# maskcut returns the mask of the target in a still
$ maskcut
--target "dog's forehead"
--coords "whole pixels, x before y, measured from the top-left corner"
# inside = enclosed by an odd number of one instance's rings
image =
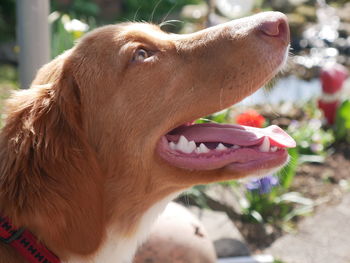
[[[122,26],[122,30],[120,32],[122,35],[130,37],[145,37],[150,36],[157,39],[162,40],[167,40],[171,39],[171,34],[166,33],[159,28],[159,26],[153,24],[147,23],[127,23]]]

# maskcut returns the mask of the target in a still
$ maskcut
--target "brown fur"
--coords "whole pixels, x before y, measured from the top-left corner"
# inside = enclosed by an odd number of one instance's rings
[[[46,65],[39,71],[30,89],[16,93],[8,103],[8,118],[0,136],[0,212],[10,217],[16,225],[28,228],[63,260],[71,254],[90,255],[97,251],[103,240],[107,225],[114,225],[126,235],[132,235],[142,214],[154,203],[172,193],[196,184],[239,178],[248,174],[229,173],[223,169],[202,172],[187,171],[172,167],[159,158],[155,150],[160,137],[178,125],[224,108],[240,100],[250,94],[273,76],[285,52],[286,43],[276,40],[262,41],[257,26],[263,18],[257,16],[246,28],[234,23],[186,36],[169,35],[160,31],[157,26],[142,24],[124,24],[100,28],[84,37],[77,46]],[[138,46],[155,52],[157,60],[134,64],[131,59]],[[8,247],[0,243],[0,263],[24,262]],[[228,36],[230,30],[236,30],[235,36]]]

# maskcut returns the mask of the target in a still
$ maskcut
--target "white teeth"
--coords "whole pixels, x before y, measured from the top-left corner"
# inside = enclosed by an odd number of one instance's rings
[[[176,144],[174,142],[170,142],[169,145],[172,150],[175,150],[176,148]]]
[[[196,145],[194,141],[188,142],[188,140],[182,135],[181,135],[179,140],[176,146],[176,149],[185,153],[191,153],[194,149],[195,151]]]
[[[270,149],[271,152],[276,152],[278,148],[276,146],[272,146]]]
[[[210,151],[205,145],[206,144],[201,143],[199,147],[197,147],[196,152],[197,153],[206,153]]]
[[[262,152],[268,152],[270,148],[270,142],[268,138],[266,137],[264,137],[264,139],[262,143],[259,147],[259,150]]]
[[[179,144],[182,143],[180,144],[188,143],[188,141],[186,137],[182,135],[181,135],[179,139],[178,144]]]
[[[186,152],[188,143],[188,140],[182,135],[181,135],[179,140],[176,146],[177,150],[179,150],[183,152]]]
[[[179,140],[177,144],[173,142],[171,142],[169,143],[169,147],[173,150],[178,150],[185,153],[189,153],[193,152],[196,148],[196,145],[194,141],[190,141],[190,142],[182,135],[181,135]]]
[[[196,147],[196,143],[193,141],[188,141],[185,136],[181,135],[177,144],[173,142],[169,142],[169,148],[173,150],[177,150],[188,154],[193,152],[194,150],[197,154],[206,153],[207,153],[211,150],[203,143],[200,144],[199,147]],[[276,146],[271,146],[270,142],[268,138],[269,137],[264,137],[263,141],[259,147],[260,152],[276,152],[279,148]],[[216,148],[217,151],[224,151],[228,149],[234,149],[234,150],[242,148],[242,147],[238,145],[234,145],[230,147],[227,147],[221,143],[219,143]]]
[[[189,152],[193,152],[196,148],[196,145],[194,141],[190,141],[188,144],[188,149],[191,151]]]
[[[174,150],[178,150],[184,153],[188,154],[193,152],[194,150],[197,154],[206,153],[207,153],[211,150],[203,143],[200,144],[199,147],[196,147],[196,143],[193,141],[188,141],[185,136],[181,135],[177,144],[173,142],[169,142],[169,145],[170,149]],[[264,137],[262,144],[258,147],[261,152],[276,152],[279,148],[276,146],[271,146],[268,137]],[[238,145],[234,145],[230,147],[229,148],[224,145],[221,143],[219,143],[216,148],[216,150],[221,151],[223,151],[229,149],[234,149],[234,150],[242,148],[242,147]]]
[[[201,143],[198,148],[197,146],[196,148],[196,143],[193,141],[189,141],[182,135],[181,135],[177,144],[173,142],[169,142],[169,147],[173,150],[177,150],[188,154],[193,152],[194,151],[198,154],[202,153],[206,153],[210,151],[205,144]],[[226,149],[225,145],[220,144],[223,145],[219,147],[223,147]]]
[[[227,149],[228,148],[221,143],[219,143],[216,148],[216,150],[222,151]]]

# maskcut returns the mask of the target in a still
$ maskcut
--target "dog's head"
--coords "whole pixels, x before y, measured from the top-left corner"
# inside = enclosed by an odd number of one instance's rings
[[[255,91],[275,75],[286,60],[289,42],[289,31],[285,16],[279,13],[269,12],[237,20],[188,35],[178,35],[165,33],[156,26],[142,23],[128,23],[103,27],[88,34],[73,48],[42,68],[33,83],[32,88],[14,97],[10,103],[8,120],[2,135],[2,174],[5,184],[13,186],[2,191],[3,200],[14,198],[23,209],[9,214],[29,214],[34,212],[37,216],[30,227],[40,232],[39,225],[48,222],[54,226],[49,232],[52,240],[65,240],[60,243],[48,243],[54,247],[68,247],[80,253],[88,253],[101,241],[104,224],[114,222],[127,232],[131,231],[142,213],[153,204],[168,195],[196,184],[239,178],[271,170],[284,164],[288,157],[285,148],[293,146],[295,142],[277,127],[270,127],[262,130],[234,125],[222,125],[214,124],[192,125],[193,120],[221,110],[241,100]],[[82,240],[92,241],[92,234],[85,231],[87,220],[94,229],[94,240],[84,246]],[[5,202],[1,205],[9,212],[10,208]]]
[[[191,125],[193,120],[223,109],[241,100],[259,88],[277,73],[287,58],[289,39],[289,30],[284,14],[269,12],[234,21],[189,35],[166,34],[154,25],[129,23],[116,26],[109,26],[93,32],[84,38],[72,53],[71,58],[77,70],[74,74],[82,91],[82,102],[84,106],[85,128],[89,138],[111,179],[130,184],[125,177],[125,171],[130,171],[136,182],[156,188],[166,187],[175,185],[185,187],[195,184],[238,178],[254,174],[261,174],[284,164],[287,159],[286,151],[280,148],[294,146],[293,140],[276,126],[261,130],[236,126],[224,126],[215,124]]]

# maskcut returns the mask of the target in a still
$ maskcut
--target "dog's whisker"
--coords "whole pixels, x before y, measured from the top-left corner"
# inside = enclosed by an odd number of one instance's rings
[[[160,25],[162,25],[166,19],[167,19],[170,14],[174,9],[177,5],[177,3],[175,3],[169,10],[165,16],[164,16]]]
[[[184,23],[183,21],[177,20],[170,20],[162,22],[159,26],[161,29],[165,26],[170,25],[174,26],[176,25],[172,24],[173,22],[178,23]]]
[[[136,22],[137,21],[137,17],[138,13],[141,8],[141,6],[139,6],[135,13],[133,18],[133,22]]]
[[[157,9],[163,0],[159,0],[155,6],[154,7],[150,17],[150,22],[153,23],[154,23],[153,18],[154,20],[154,15]]]

